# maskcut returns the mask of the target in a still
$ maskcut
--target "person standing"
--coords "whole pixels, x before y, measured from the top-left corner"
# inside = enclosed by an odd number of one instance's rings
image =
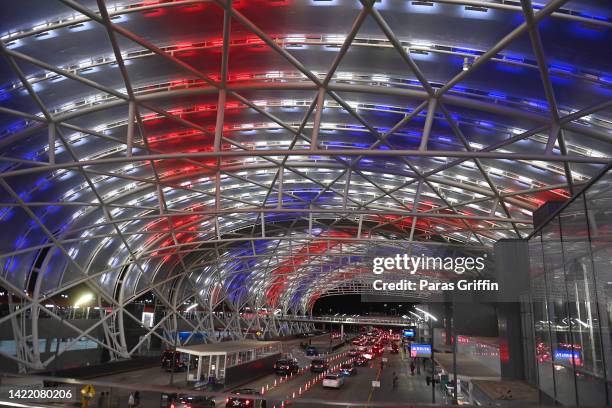
[[[89,404],[95,395],[95,388],[90,384],[86,384],[81,390],[81,408],[89,408]]]

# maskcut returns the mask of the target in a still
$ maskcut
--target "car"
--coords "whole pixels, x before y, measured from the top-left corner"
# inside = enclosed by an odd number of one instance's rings
[[[287,375],[293,373],[297,373],[299,369],[299,366],[296,360],[292,359],[285,358],[285,359],[278,359],[274,365],[274,369],[277,374]]]
[[[340,366],[340,373],[344,376],[352,376],[358,373],[353,363],[345,363]]]
[[[312,372],[323,372],[328,369],[329,366],[328,363],[321,359],[315,359],[311,361],[310,370]]]
[[[367,359],[362,356],[357,356],[354,361],[356,366],[366,366],[368,361]]]
[[[370,351],[368,349],[368,351],[361,353],[361,357],[365,358],[367,360],[372,360],[374,358],[374,354]]]
[[[197,396],[182,395],[173,399],[170,404],[168,408],[214,408],[216,405],[214,400],[211,397]]]
[[[236,389],[231,392],[233,395],[227,398],[225,406],[227,408],[251,408],[255,407],[264,408],[266,407],[266,401],[264,400],[252,398],[254,396],[258,398],[261,394],[256,390],[248,388],[244,388],[242,389]],[[250,399],[249,396],[252,396]]]
[[[337,389],[342,387],[344,383],[344,379],[343,376],[337,373],[333,373],[325,376],[322,383],[322,386],[326,388],[335,388]]]
[[[351,344],[354,345],[359,345],[361,344],[361,340],[359,339],[356,339],[352,340]]]
[[[313,346],[308,346],[306,350],[306,355],[309,356],[315,356],[319,354],[317,348]]]
[[[350,357],[356,357],[359,353],[357,349],[350,349],[348,353]]]
[[[399,345],[394,343],[391,346],[390,352],[395,354],[399,353]]]

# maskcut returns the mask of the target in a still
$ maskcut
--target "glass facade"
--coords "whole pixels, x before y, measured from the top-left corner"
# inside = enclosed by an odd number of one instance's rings
[[[528,316],[532,327],[529,347],[536,352],[527,353],[535,360],[535,378],[541,391],[553,400],[563,405],[596,406],[609,405],[612,398],[612,342],[610,329],[612,318],[612,190],[612,172],[609,168],[595,183],[578,195],[547,223],[533,234],[529,242],[531,291],[531,311],[523,316]]]

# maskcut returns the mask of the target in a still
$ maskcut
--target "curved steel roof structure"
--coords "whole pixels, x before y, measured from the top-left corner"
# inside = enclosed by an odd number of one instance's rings
[[[121,307],[152,291],[170,311],[190,299],[213,309],[220,302],[306,313],[320,295],[365,291],[372,255],[400,247],[418,253],[488,251],[497,239],[524,237],[532,230],[531,212],[547,200],[563,200],[610,162],[612,131],[612,6],[603,2],[573,1],[455,0],[233,0],[118,1],[33,0],[1,6],[0,167],[0,224],[7,233],[2,241],[0,285],[37,304],[82,283],[96,290],[105,304]]]

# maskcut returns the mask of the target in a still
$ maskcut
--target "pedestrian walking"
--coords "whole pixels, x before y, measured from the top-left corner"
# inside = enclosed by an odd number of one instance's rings
[[[398,385],[398,381],[399,379],[396,373],[397,372],[393,372],[392,382],[393,386],[393,389],[396,390]]]
[[[128,397],[128,407],[130,408],[134,408],[135,406],[135,398],[133,393],[130,393]]]
[[[415,375],[415,371],[416,367],[414,360],[412,360],[410,364],[410,369],[412,377],[413,376]]]
[[[139,391],[136,391],[134,394],[134,401],[135,407],[139,407],[140,405],[140,395]]]

